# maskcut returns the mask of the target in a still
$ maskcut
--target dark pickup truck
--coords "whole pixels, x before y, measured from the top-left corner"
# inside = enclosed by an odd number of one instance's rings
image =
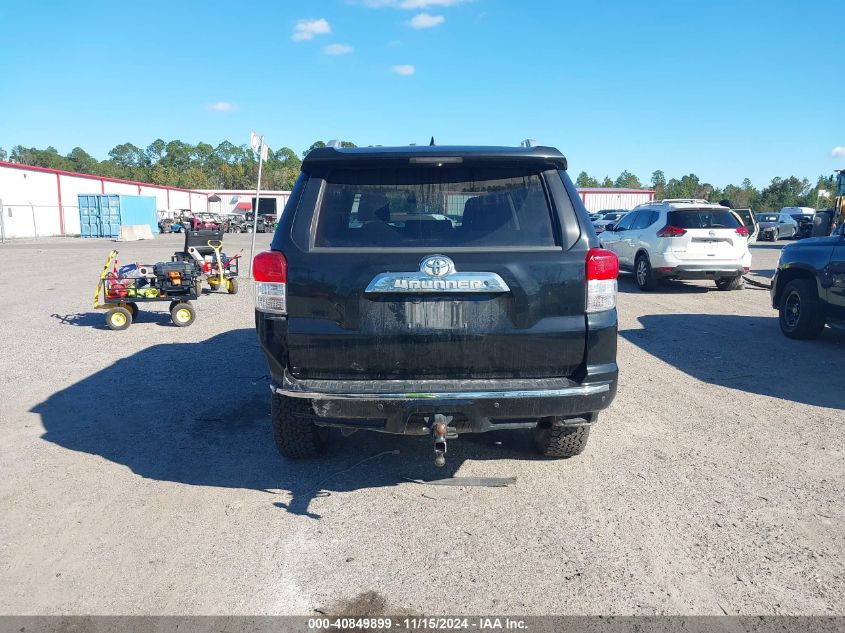
[[[323,448],[330,428],[432,436],[438,466],[445,462],[446,441],[464,432],[532,428],[538,449],[547,456],[568,457],[581,453],[598,412],[612,403],[617,387],[616,255],[601,248],[580,198],[566,172],[566,159],[558,150],[546,147],[408,147],[396,148],[316,149],[308,153],[269,250],[255,256],[254,265],[257,334],[272,375],[272,416],[276,445],[283,455],[296,458],[317,456]]]
[[[845,329],[845,232],[845,225],[841,225],[833,235],[806,239],[787,246],[782,250],[771,288],[772,306],[779,311],[779,321],[782,332],[790,338],[801,339],[817,338],[827,324],[838,329]]]

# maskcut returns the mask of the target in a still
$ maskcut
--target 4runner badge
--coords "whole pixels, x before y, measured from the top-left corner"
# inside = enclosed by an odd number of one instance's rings
[[[486,272],[457,272],[453,261],[444,255],[432,255],[423,259],[418,272],[381,273],[374,278],[366,288],[365,293],[492,293],[509,292],[509,287],[498,274]]]

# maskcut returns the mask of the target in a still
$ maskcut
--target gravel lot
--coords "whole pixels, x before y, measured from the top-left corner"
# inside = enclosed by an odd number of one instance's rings
[[[323,460],[295,464],[278,457],[271,441],[267,372],[255,340],[249,283],[237,296],[210,294],[199,300],[197,322],[187,330],[171,326],[164,305],[142,314],[127,332],[110,332],[90,301],[111,241],[59,239],[0,245],[0,303],[2,307],[0,499],[0,612],[8,614],[301,614],[354,608],[363,592],[388,612],[512,614],[843,614],[845,543],[844,335],[828,330],[818,342],[795,342],[782,337],[765,289],[720,293],[711,283],[677,283],[643,295],[628,277],[620,281],[619,396],[594,429],[586,454],[564,462],[536,458],[525,434],[465,436],[451,443],[446,469],[434,470],[430,441],[360,433],[337,440]],[[167,259],[182,241],[178,235],[118,246],[127,261]],[[516,476],[516,484],[506,488],[428,486],[406,480],[456,476]],[[754,247],[754,273],[769,276],[783,243]],[[226,239],[228,254],[250,246],[244,235]],[[271,236],[258,235],[264,248]]]

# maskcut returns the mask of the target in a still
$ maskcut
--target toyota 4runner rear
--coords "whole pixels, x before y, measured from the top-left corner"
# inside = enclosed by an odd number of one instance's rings
[[[316,149],[308,154],[270,248],[254,258],[256,329],[272,375],[272,417],[276,444],[282,455],[297,458],[317,456],[326,444],[329,428],[432,436],[437,464],[444,464],[446,441],[461,433],[508,429],[532,429],[540,452],[551,457],[568,457],[582,452],[598,412],[611,404],[617,386],[617,256],[600,248],[587,213],[566,171],[566,158],[557,150],[545,147],[508,148],[411,146],[402,148]]]

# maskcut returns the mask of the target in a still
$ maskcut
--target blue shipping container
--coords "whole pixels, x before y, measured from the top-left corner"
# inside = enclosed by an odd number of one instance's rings
[[[142,196],[107,194],[81,194],[78,196],[81,230],[82,237],[119,237],[121,225],[127,225],[148,224],[154,236],[158,231],[158,222],[156,210],[156,198],[151,196]]]

